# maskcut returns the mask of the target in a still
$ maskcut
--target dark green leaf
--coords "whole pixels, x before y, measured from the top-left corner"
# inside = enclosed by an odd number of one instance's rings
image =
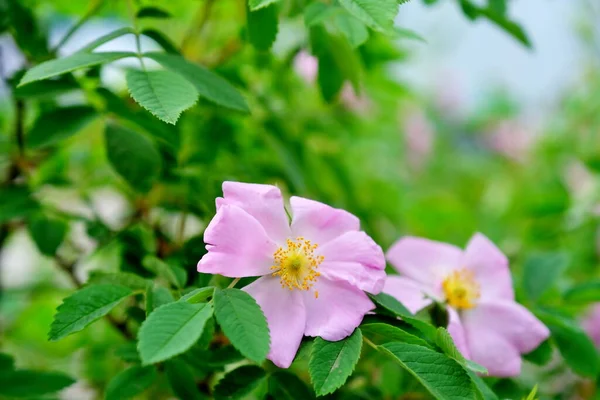
[[[8,354],[4,353],[0,353],[0,370],[3,374],[4,373],[8,371],[14,370],[15,366],[14,365],[14,358]]]
[[[188,400],[201,400],[203,397],[198,390],[193,373],[192,372],[186,363],[179,359],[175,358],[176,359],[169,360],[165,362],[165,372],[168,380],[174,392],[180,399]]]
[[[137,349],[136,343],[132,342],[128,342],[121,345],[115,350],[115,354],[124,361],[132,363],[140,363],[141,361]]]
[[[266,377],[265,371],[261,367],[250,365],[245,365],[230,372],[221,379],[216,386],[214,392],[215,400],[238,399],[243,399],[248,395],[262,383]]]
[[[108,313],[117,305],[134,292],[126,286],[107,284],[87,286],[79,290],[72,295],[64,299],[62,304],[58,307],[49,334],[49,340],[58,340],[70,334],[81,330],[90,324]]]
[[[278,14],[276,5],[274,4],[267,7],[261,8],[255,11],[247,11],[247,28],[249,41],[257,50],[264,51],[268,51],[272,46],[275,41],[278,31]]]
[[[143,30],[140,34],[147,36],[153,40],[159,45],[168,53],[179,55],[179,51],[173,42],[163,33],[155,29],[148,28]]]
[[[2,200],[2,205],[0,208],[0,222],[3,222],[17,218],[24,217],[39,209],[38,203],[34,200],[27,188],[23,187],[8,187],[4,188],[0,187],[0,197]]]
[[[404,316],[412,317],[413,315],[408,309],[392,296],[382,292],[376,295],[369,295],[372,300],[379,306],[393,315],[399,317],[406,317]]]
[[[24,370],[14,370],[12,371],[3,371],[0,375],[0,396],[17,397],[32,397],[55,393],[73,384],[76,381],[69,377],[60,373],[36,371]]]
[[[542,253],[538,252],[530,255],[525,261],[524,266],[523,285],[525,293],[531,301],[537,301],[544,293],[548,291],[566,268],[569,262],[569,258],[567,254],[559,252],[550,252]]]
[[[67,75],[56,79],[39,81],[23,86],[14,89],[13,93],[15,98],[24,99],[54,99],[56,96],[76,90],[80,88],[76,80],[71,75]]]
[[[145,268],[153,272],[157,275],[162,277],[170,283],[175,286],[180,288],[185,285],[185,280],[188,276],[185,276],[185,271],[183,271],[184,276],[181,275],[181,268],[177,266],[171,265],[164,261],[152,255],[148,255],[143,259],[142,263]]]
[[[27,146],[32,149],[39,148],[54,144],[75,135],[96,118],[98,114],[92,107],[84,106],[72,106],[70,107],[58,108],[41,115],[35,122],[33,126],[27,135]]]
[[[468,371],[470,377],[474,384],[481,394],[483,400],[499,400],[499,398],[493,391],[479,375],[472,371]]]
[[[166,19],[171,18],[170,13],[160,8],[152,6],[147,6],[140,9],[136,14],[137,18],[147,18]]]
[[[552,360],[552,356],[553,350],[549,340],[546,340],[539,345],[536,349],[527,354],[523,355],[523,358],[528,361],[537,365],[545,365]]]
[[[132,398],[140,394],[154,383],[157,377],[156,369],[152,366],[144,367],[136,365],[125,370],[113,377],[106,388],[105,399],[108,400],[123,400]]]
[[[133,290],[145,290],[151,282],[135,274],[126,272],[109,273],[100,271],[92,271],[88,281],[89,284],[115,284],[128,287]]]
[[[564,295],[564,300],[571,303],[576,304],[585,304],[600,301],[600,281],[592,281],[580,283],[570,288]]]
[[[405,331],[397,327],[383,323],[368,323],[360,326],[362,333],[378,344],[381,344],[391,342],[403,342],[433,348],[429,343],[419,337]]]
[[[205,287],[203,288],[196,289],[188,293],[180,298],[179,301],[185,301],[192,304],[206,301],[213,296],[215,289],[214,287]]]
[[[169,289],[161,286],[154,288],[149,286],[146,293],[146,314],[148,315],[157,308],[163,305],[174,302],[175,300]]]
[[[351,336],[336,342],[329,342],[317,337],[314,343],[309,364],[309,371],[315,392],[319,396],[331,393],[343,385],[352,373],[360,357],[362,342],[362,335],[360,329],[356,329]]]
[[[29,220],[28,227],[30,234],[41,253],[48,256],[54,256],[57,250],[63,241],[68,231],[68,223],[62,219],[46,216],[42,214],[38,214]]]
[[[220,290],[216,289],[214,295],[215,315],[220,326],[233,345],[244,355],[248,358],[256,362],[262,362],[266,357],[269,350],[270,342],[269,331],[266,319],[261,309],[254,299],[250,295],[243,291],[236,289],[228,289]]]
[[[298,399],[307,400],[311,400],[315,398],[314,394],[306,384],[300,378],[293,374],[285,371],[279,370],[269,376],[269,393],[274,399],[281,400],[294,400]]]

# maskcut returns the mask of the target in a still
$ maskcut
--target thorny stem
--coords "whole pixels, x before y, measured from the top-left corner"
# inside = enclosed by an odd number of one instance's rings
[[[102,0],[97,1],[79,21],[69,29],[56,46],[51,50],[53,53],[63,46],[80,27],[99,11],[102,8],[104,1]]]

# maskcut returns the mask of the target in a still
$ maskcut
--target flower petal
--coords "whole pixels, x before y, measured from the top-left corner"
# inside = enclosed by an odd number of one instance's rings
[[[294,196],[290,198],[290,203],[293,217],[291,227],[292,231],[295,236],[302,236],[310,240],[315,243],[322,245],[348,231],[358,231],[360,227],[360,223],[358,218],[345,210],[337,209],[323,203],[300,197]]]
[[[470,326],[483,326],[487,329],[494,332],[512,345],[522,354],[532,351],[538,347],[543,341],[549,337],[550,333],[547,327],[543,324],[527,309],[518,303],[509,301],[496,301],[492,302],[483,302],[473,309],[467,310],[463,313],[463,320],[465,324],[468,322]]]
[[[590,307],[585,314],[584,318],[581,324],[583,328],[586,332],[593,340],[597,347],[600,347],[600,303],[596,303]]]
[[[445,243],[433,241],[426,239],[408,236],[400,239],[386,252],[386,257],[399,273],[431,287],[438,287],[449,272],[460,267],[460,261],[462,252],[458,247]]]
[[[219,274],[230,277],[244,277],[265,275],[271,272],[270,268],[273,264],[273,255],[278,247],[267,235],[263,227],[257,220],[239,207],[231,205],[222,205],[204,232],[204,240],[207,244],[208,253],[204,255],[198,264],[198,271],[204,273]]]
[[[446,307],[449,315],[449,321],[447,329],[452,337],[455,344],[457,348],[465,358],[470,359],[471,355],[467,343],[467,339],[464,327],[457,312],[452,307]]]
[[[386,278],[383,292],[392,296],[402,303],[411,313],[415,313],[428,306],[432,303],[431,299],[426,297],[427,293],[427,289],[417,282],[411,279],[394,275]]]
[[[325,257],[319,268],[321,275],[333,281],[345,281],[358,288],[376,294],[380,292],[383,287],[385,276],[385,260],[382,249],[364,232],[360,231],[347,232],[316,249],[318,254]]]
[[[223,190],[224,198],[217,198],[217,209],[224,204],[236,205],[241,208],[258,220],[265,230],[270,238],[277,243],[282,244],[291,234],[288,217],[285,211],[283,200],[281,192],[277,187],[271,185],[253,184],[227,181],[222,184]]]
[[[495,299],[514,300],[514,293],[512,285],[512,280],[506,256],[486,237],[480,233],[476,233],[468,243],[462,259],[462,265],[474,272],[477,280],[481,286],[481,296],[482,300],[489,299]]]
[[[294,359],[302,339],[306,322],[306,313],[302,296],[298,290],[290,290],[282,288],[279,279],[270,276],[266,276],[258,279],[242,289],[253,297],[260,306],[267,320],[270,332],[271,343],[268,358],[280,368],[288,368]]]
[[[313,290],[302,292],[306,309],[306,320],[305,335],[314,337],[319,336],[328,341],[338,341],[350,335],[361,322],[365,314],[376,307],[364,292],[343,282],[334,282],[320,276],[314,287],[318,292],[318,299]]]

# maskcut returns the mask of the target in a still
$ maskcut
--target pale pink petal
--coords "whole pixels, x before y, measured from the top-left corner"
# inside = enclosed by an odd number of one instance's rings
[[[449,317],[449,321],[447,329],[452,337],[455,344],[458,349],[465,358],[470,359],[471,355],[468,347],[466,334],[463,326],[457,311],[450,307],[447,307]]]
[[[267,235],[262,225],[253,217],[239,207],[231,205],[222,205],[204,232],[204,240],[207,244],[208,253],[204,255],[198,264],[198,272],[218,274],[230,277],[238,277],[259,276],[271,273],[270,268],[273,264],[273,255],[278,247]]]
[[[492,299],[514,300],[514,294],[512,284],[512,280],[506,256],[484,235],[477,233],[471,239],[467,245],[462,261],[462,266],[472,270],[475,274],[477,280],[481,287],[481,300]]]
[[[584,318],[582,322],[582,327],[586,332],[593,340],[597,347],[600,347],[600,303],[596,303],[590,307],[590,308],[586,313]]]
[[[519,376],[521,369],[521,357],[517,348],[503,336],[494,330],[485,325],[473,322],[474,321],[463,318],[461,319],[466,335],[471,360],[481,365],[487,369],[490,376],[501,377],[506,377]]]
[[[419,282],[438,289],[444,279],[450,271],[460,268],[460,261],[462,252],[458,247],[444,243],[421,238],[407,236],[400,239],[386,252],[386,257],[399,273]]]
[[[224,198],[217,199],[217,208],[224,204],[228,204],[235,205],[243,209],[259,221],[263,226],[269,237],[274,241],[281,244],[290,236],[289,220],[285,210],[281,192],[277,187],[270,185],[242,183],[227,181],[223,183],[223,190]]]
[[[337,209],[323,203],[299,197],[294,196],[290,198],[290,202],[292,213],[292,221],[291,228],[294,236],[301,236],[317,244],[322,245],[348,231],[358,231],[360,227],[360,223],[357,217],[342,209]]]
[[[329,341],[337,341],[349,336],[361,322],[365,314],[375,308],[368,296],[362,291],[342,282],[334,282],[320,276],[312,290],[302,292],[306,309],[306,320],[305,335],[314,337],[318,336]],[[318,297],[315,296],[315,289],[318,293]]]
[[[288,368],[293,361],[302,339],[306,322],[306,313],[301,293],[297,290],[282,289],[279,278],[266,276],[258,279],[242,289],[253,297],[260,306],[267,320],[270,332],[271,343],[268,358],[280,368]]]
[[[428,288],[424,287],[416,281],[407,278],[394,275],[386,278],[383,292],[392,296],[404,305],[411,313],[415,313],[428,306],[432,303],[431,298],[427,297]]]
[[[333,281],[344,281],[360,289],[376,294],[380,292],[383,287],[385,276],[385,259],[382,249],[365,233],[361,231],[349,231],[317,248],[317,253],[323,256],[324,260],[318,268],[321,275]]]
[[[477,307],[464,311],[463,316],[464,323],[468,322],[470,326],[483,326],[501,336],[518,350],[522,354],[529,353],[535,349],[545,340],[549,337],[550,333],[547,327],[538,320],[528,309],[517,303],[510,301],[496,301],[492,302],[480,302]]]

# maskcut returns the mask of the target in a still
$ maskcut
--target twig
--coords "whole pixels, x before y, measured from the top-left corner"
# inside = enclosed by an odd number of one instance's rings
[[[229,285],[227,288],[231,288],[235,287],[235,286],[240,280],[240,278],[235,278]]]
[[[204,6],[199,8],[196,14],[192,23],[188,29],[182,40],[181,45],[181,54],[186,55],[188,49],[192,42],[192,38],[195,36],[200,36],[204,29],[211,13],[212,8],[214,4],[215,0],[205,0]]]
[[[66,43],[77,30],[93,16],[100,10],[103,5],[104,1],[102,0],[96,2],[80,20],[68,30],[66,34],[62,38],[59,42],[51,51],[54,53]]]
[[[19,99],[15,101],[15,136],[18,148],[19,156],[21,158],[24,156],[25,148],[24,130],[25,110],[25,104],[24,100]]]

